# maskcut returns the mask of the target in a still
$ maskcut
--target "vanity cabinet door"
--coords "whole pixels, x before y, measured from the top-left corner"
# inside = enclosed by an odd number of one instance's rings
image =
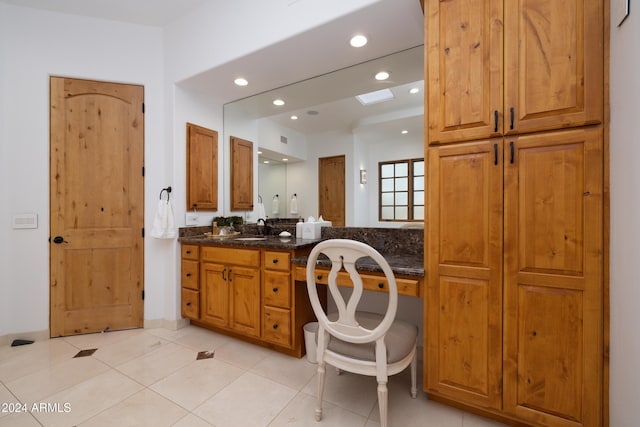
[[[207,129],[187,122],[187,201],[186,206],[187,210],[195,209],[202,210],[216,210],[218,206],[218,134],[216,131]]]
[[[201,312],[202,321],[215,326],[229,327],[229,285],[228,280],[229,269],[226,265],[207,262],[201,262],[201,289],[202,295]]]
[[[260,273],[259,269],[230,266],[229,268],[228,285],[230,293],[231,323],[230,325],[232,329],[243,334],[256,337],[260,337],[260,316],[261,312],[260,287]]]
[[[231,210],[253,210],[253,142],[231,136],[231,141],[231,192]]]

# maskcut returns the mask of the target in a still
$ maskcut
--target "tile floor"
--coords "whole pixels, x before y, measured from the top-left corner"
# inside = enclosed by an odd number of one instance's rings
[[[18,347],[1,346],[0,354],[0,426],[194,426],[238,427],[251,426],[267,426],[370,427],[379,426],[375,379],[345,373],[337,377],[332,369],[328,371],[325,393],[324,419],[317,425],[313,417],[316,386],[316,366],[305,359],[297,359],[196,327],[188,326],[177,331],[161,329],[142,329],[58,338]],[[495,427],[503,425],[430,401],[422,391],[416,400],[410,398],[408,370],[390,379],[389,425],[401,427]],[[79,350],[98,348],[91,356],[73,358]],[[199,351],[214,351],[214,358],[195,360]]]

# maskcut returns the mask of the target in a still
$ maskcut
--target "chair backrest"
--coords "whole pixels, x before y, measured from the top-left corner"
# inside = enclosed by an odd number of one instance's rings
[[[378,251],[364,243],[347,239],[331,239],[318,243],[310,253],[307,263],[306,273],[308,294],[315,314],[321,327],[330,334],[344,341],[356,343],[365,343],[375,341],[385,334],[394,321],[397,309],[397,287],[394,275],[388,263]],[[371,257],[382,269],[388,283],[388,302],[387,309],[382,321],[374,329],[366,329],[359,324],[356,319],[356,310],[363,292],[363,283],[359,274],[356,270],[356,261],[363,257]],[[328,288],[336,304],[338,311],[338,319],[333,321],[328,318],[320,303],[317,290],[315,269],[318,258],[321,253],[325,254],[331,261],[331,268],[328,278]],[[354,288],[347,302],[339,291],[336,281],[338,274],[343,269],[348,272]]]

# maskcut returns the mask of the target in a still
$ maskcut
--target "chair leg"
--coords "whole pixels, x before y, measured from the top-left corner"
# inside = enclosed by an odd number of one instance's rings
[[[415,399],[416,397],[417,399],[417,354],[414,354],[414,356],[411,362],[411,397]]]
[[[381,427],[387,427],[388,423],[387,416],[388,418],[388,391],[386,382],[379,381],[377,390],[378,394],[378,398],[380,417],[380,421]]]
[[[317,384],[317,399],[315,413],[315,417],[316,421],[320,421],[322,418],[322,405],[325,377],[326,370],[324,361],[323,363],[318,363],[317,378],[318,383]]]

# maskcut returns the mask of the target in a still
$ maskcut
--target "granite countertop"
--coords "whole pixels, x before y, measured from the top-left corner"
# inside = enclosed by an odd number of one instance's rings
[[[244,235],[241,234],[236,237],[231,237],[219,239],[210,238],[203,234],[197,235],[180,237],[179,242],[181,243],[216,246],[242,247],[251,248],[262,248],[285,249],[293,250],[313,246],[322,240],[320,239],[303,239],[292,236],[287,238],[276,236],[265,236],[262,240],[262,236]],[[260,240],[245,240],[247,237],[252,238],[256,237]]]
[[[419,276],[423,277],[425,274],[423,257],[412,255],[394,255],[382,254],[390,266],[394,274],[398,274],[410,276]],[[360,271],[367,272],[382,272],[380,266],[369,257],[363,257],[356,262],[356,268]],[[322,255],[317,259],[317,265],[323,267],[331,268],[331,261]],[[308,257],[302,256],[291,259],[292,264],[306,266]]]
[[[282,238],[276,235],[265,236],[258,240],[241,240],[245,238],[262,237],[254,234],[256,227],[244,226],[240,235],[221,239],[215,239],[205,236],[205,232],[210,231],[210,227],[192,227],[180,228],[179,242],[185,244],[255,248],[267,248],[293,250],[312,247],[322,240],[337,238],[346,238],[364,242],[376,248],[385,258],[395,274],[424,277],[425,273],[424,268],[423,241],[423,230],[380,228],[334,227],[327,227],[322,229],[322,239],[304,239],[293,236],[286,238]],[[381,268],[369,257],[363,257],[355,264],[360,271],[381,272]],[[292,259],[292,264],[307,266],[307,256],[301,256]],[[290,224],[275,225],[273,232],[289,231]],[[321,257],[318,261],[318,265],[330,267],[329,260]],[[295,226],[291,231],[295,232]]]

